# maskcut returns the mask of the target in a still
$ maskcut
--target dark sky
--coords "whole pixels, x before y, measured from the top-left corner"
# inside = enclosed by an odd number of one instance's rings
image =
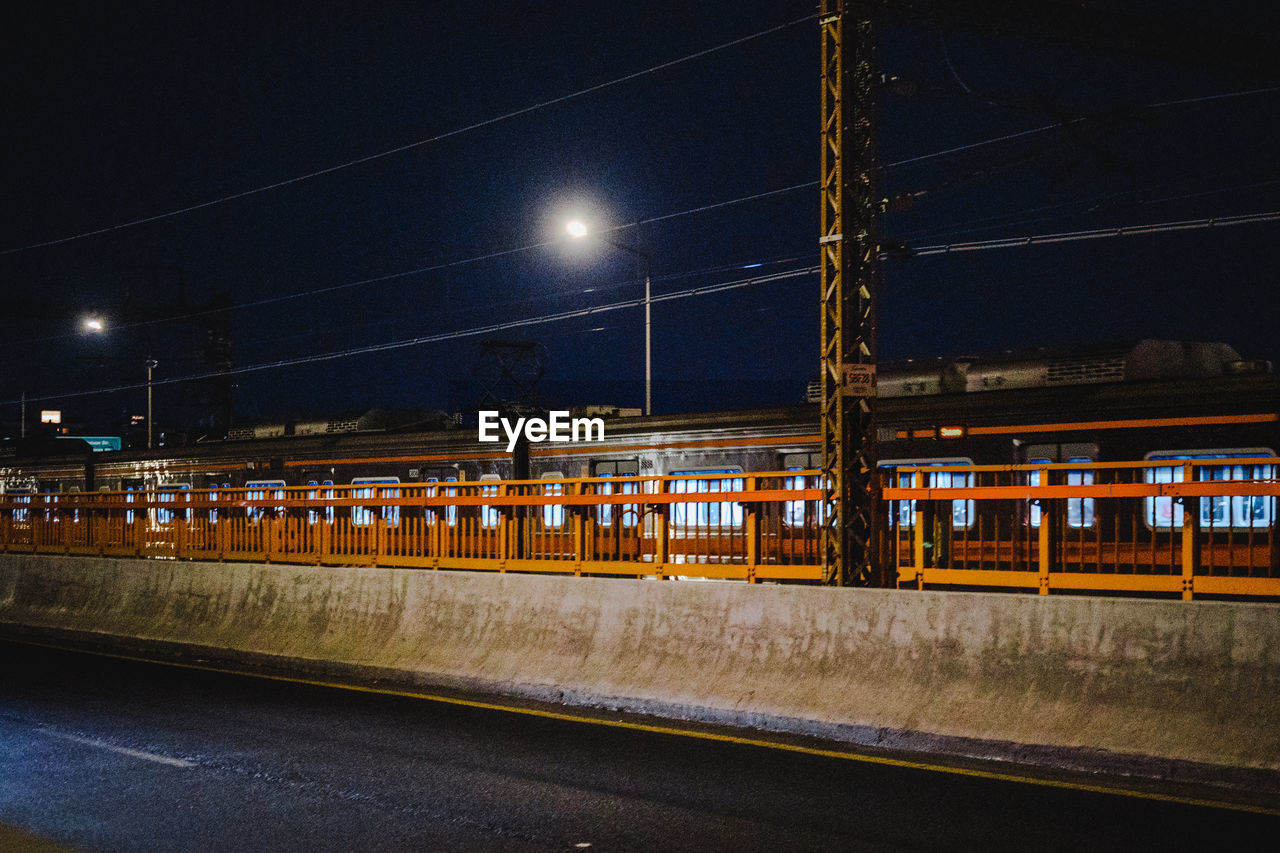
[[[816,264],[819,72],[817,26],[807,1],[711,3],[218,3],[42,4],[5,22],[2,279],[5,298],[0,399],[11,422],[19,399],[138,383],[149,350],[162,380],[197,374],[207,316],[155,322],[229,302],[235,365],[254,366],[634,299],[641,293],[636,258],[603,245],[568,245],[560,230],[571,213],[620,229],[617,239],[652,251],[655,295]],[[911,211],[886,218],[885,235],[919,246],[1280,210],[1280,91],[1151,108],[1146,105],[1273,87],[1280,81],[1217,72],[1189,57],[1175,65],[919,25],[885,28],[883,69],[918,82],[917,94],[881,98],[880,158],[888,164],[1039,127],[1050,130],[885,169],[886,193],[929,190]],[[1277,222],[1031,247],[933,255],[886,262],[879,323],[884,360],[1154,337],[1229,341],[1248,356],[1280,359],[1275,335]],[[654,306],[656,411],[760,406],[797,402],[817,366],[817,277],[799,276]],[[243,417],[385,406],[455,408],[475,401],[476,336],[239,375],[235,409]],[[486,336],[540,342],[548,371],[539,395],[546,404],[642,401],[642,311],[635,307]],[[1257,35],[1280,31],[1270,4],[1218,3],[1207,20],[1201,3],[1112,3]],[[134,389],[40,403],[98,423],[141,408],[144,392]],[[499,122],[489,120],[776,27],[776,32]],[[310,174],[404,146],[400,152],[142,224],[117,227]],[[86,309],[104,313],[112,331],[97,339],[76,331]],[[159,387],[157,412],[182,411],[181,385]],[[688,211],[798,186],[765,198]]]

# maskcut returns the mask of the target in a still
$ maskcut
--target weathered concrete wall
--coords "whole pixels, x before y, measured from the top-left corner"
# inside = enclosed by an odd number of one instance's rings
[[[757,586],[417,571],[0,555],[0,623],[79,631],[398,671],[421,682],[484,688],[495,691],[902,745],[904,733],[1114,752],[1250,768],[1280,769],[1280,605]]]

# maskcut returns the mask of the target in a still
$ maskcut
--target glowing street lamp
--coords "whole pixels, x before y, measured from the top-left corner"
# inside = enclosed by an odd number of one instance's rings
[[[147,449],[153,449],[153,371],[158,366],[158,362],[149,352],[144,362],[146,373],[147,406],[146,423]],[[102,317],[95,315],[86,315],[81,322],[82,330],[87,333],[104,334],[106,330],[106,322]]]
[[[649,416],[652,412],[652,378],[651,333],[651,280],[652,260],[649,252],[621,243],[605,235],[597,235],[601,240],[618,249],[641,258],[645,264],[644,282],[645,288],[644,303],[645,325],[645,394],[644,415]],[[586,238],[590,233],[587,225],[580,220],[571,220],[566,225],[567,233],[574,239]]]

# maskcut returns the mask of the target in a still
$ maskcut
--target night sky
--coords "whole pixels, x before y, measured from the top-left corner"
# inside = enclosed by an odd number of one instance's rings
[[[602,243],[569,243],[563,221],[576,215],[653,254],[654,296],[775,273],[798,273],[756,285],[655,304],[655,412],[799,403],[817,368],[818,310],[817,262],[820,45],[811,2],[694,3],[61,3],[27,7],[5,21],[1,276],[4,298],[0,422],[12,431],[20,399],[138,385],[149,352],[161,382],[199,373],[211,305],[227,303],[235,366],[254,367],[632,300],[642,295],[637,258]],[[915,95],[883,94],[879,143],[885,194],[927,191],[910,211],[886,217],[885,235],[917,248],[1004,237],[1280,211],[1280,91],[1217,97],[1280,86],[1280,80],[1208,70],[1195,62],[1159,63],[918,24],[884,29],[882,68],[914,82]],[[1280,360],[1276,334],[1278,222],[886,260],[880,316],[882,360],[1091,344],[1143,337],[1228,341],[1247,356]],[[238,419],[381,407],[460,408],[479,402],[472,368],[485,338],[538,342],[547,371],[536,397],[543,405],[642,404],[642,311],[632,306],[573,319],[244,373],[234,380]],[[1201,3],[1113,2],[1251,34],[1280,34],[1275,4],[1218,2],[1207,20]],[[136,387],[41,402],[100,432],[145,404]],[[158,419],[197,419],[196,393],[177,383],[157,386]],[[78,327],[88,310],[107,318],[108,334],[88,337]],[[1047,129],[937,157],[935,152],[1041,128]],[[644,74],[649,69],[742,39],[741,43]],[[563,96],[631,75],[636,77],[566,100]]]

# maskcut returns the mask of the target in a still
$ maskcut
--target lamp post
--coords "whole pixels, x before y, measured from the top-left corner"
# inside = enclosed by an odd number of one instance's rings
[[[144,363],[146,374],[147,402],[146,421],[147,449],[153,449],[153,371],[158,366],[158,362],[149,351]],[[87,315],[81,321],[82,330],[86,333],[95,334],[106,334],[106,322],[102,317],[95,315]]]
[[[645,291],[644,295],[645,357],[645,394],[644,413],[647,417],[652,414],[652,333],[651,310],[651,285],[652,263],[651,254],[644,250],[621,243],[606,235],[600,233],[599,239],[620,250],[640,258],[644,264],[644,281]],[[587,237],[590,233],[586,224],[579,220],[573,220],[567,223],[566,229],[572,238],[579,239]]]
[[[152,433],[153,416],[152,409],[152,375],[154,368],[158,366],[158,361],[149,354],[145,361],[147,388],[147,449],[153,449]]]

